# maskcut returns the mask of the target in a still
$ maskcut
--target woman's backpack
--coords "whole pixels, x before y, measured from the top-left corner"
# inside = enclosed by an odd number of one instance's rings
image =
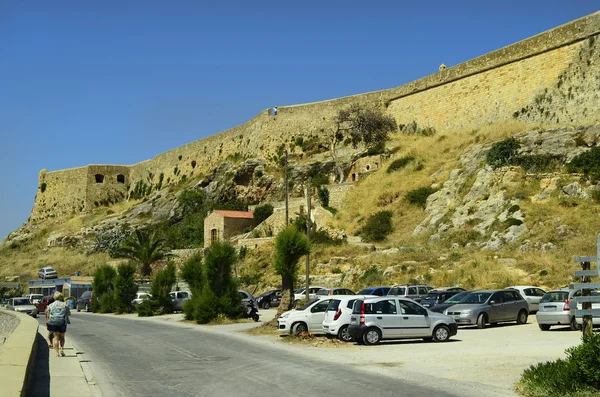
[[[66,305],[53,305],[50,309],[50,313],[49,317],[48,324],[53,325],[64,325],[66,322],[67,313],[67,309]]]

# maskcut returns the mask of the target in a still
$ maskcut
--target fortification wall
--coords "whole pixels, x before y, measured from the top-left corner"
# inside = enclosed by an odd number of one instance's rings
[[[130,181],[129,172],[130,174],[130,166],[104,165],[89,165],[87,168],[87,186],[85,204],[85,210],[90,210],[100,206],[106,206],[120,202],[126,199],[128,194],[128,189],[127,185]]]
[[[140,184],[153,189],[206,173],[228,157],[262,157],[274,163],[284,147],[290,148],[296,137],[323,136],[322,128],[327,128],[337,111],[354,103],[379,109],[395,117],[399,124],[417,123],[420,127],[434,127],[439,133],[470,129],[514,118],[555,123],[583,122],[598,118],[600,103],[598,96],[600,80],[599,43],[600,11],[577,20],[482,56],[396,88],[308,104],[278,107],[278,116],[271,116],[267,108],[244,124],[158,155],[150,160],[129,166],[128,195]],[[97,186],[90,186],[86,167],[45,173],[46,192],[37,195],[31,220],[91,208],[95,201],[108,200],[110,195]],[[107,190],[121,193],[120,187],[106,185]]]

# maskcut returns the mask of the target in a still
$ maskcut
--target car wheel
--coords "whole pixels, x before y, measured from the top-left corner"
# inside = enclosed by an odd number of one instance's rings
[[[538,325],[540,329],[540,330],[545,331],[549,331],[551,326],[552,325],[544,324],[538,324]]]
[[[270,308],[270,303],[267,301],[266,301],[262,303],[262,308],[266,310]]]
[[[438,325],[434,330],[433,335],[432,335],[435,342],[445,342],[449,340],[450,336],[450,332],[449,328],[445,325]]]
[[[526,310],[521,310],[518,314],[516,322],[518,323],[516,324],[526,324],[527,322],[528,314]]]
[[[570,323],[570,329],[574,331],[579,330],[581,329],[581,325],[579,325],[576,321],[576,320],[575,316],[573,316]]]
[[[376,328],[368,328],[363,335],[363,342],[367,345],[375,345],[380,343],[381,339],[382,336],[380,331]]]
[[[481,329],[485,328],[487,322],[487,318],[485,314],[484,315],[483,313],[479,315],[476,322],[479,329]]]
[[[345,325],[341,327],[338,332],[338,339],[345,342],[349,342],[352,341],[352,338],[349,333],[348,326],[349,325]]]
[[[293,333],[297,335],[299,335],[303,333],[307,333],[308,331],[307,325],[305,323],[301,322],[299,323],[297,323],[293,328]]]

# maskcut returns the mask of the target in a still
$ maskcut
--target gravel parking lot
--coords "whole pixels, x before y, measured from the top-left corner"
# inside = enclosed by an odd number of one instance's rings
[[[477,397],[484,396],[496,397],[517,395],[512,391],[523,370],[536,363],[565,357],[564,350],[580,342],[581,332],[570,331],[568,327],[554,327],[549,331],[540,331],[533,314],[525,325],[503,324],[481,330],[474,327],[461,327],[456,336],[446,343],[423,342],[419,340],[385,341],[376,346],[361,346],[351,343],[326,347],[327,343],[319,344],[320,336],[310,343],[286,343],[286,338],[278,335],[249,335],[242,332],[262,323],[243,323],[200,327],[205,332],[225,333],[237,338],[244,339],[251,343],[263,344],[294,353],[331,362],[352,365],[371,372],[421,384],[460,395]],[[139,321],[164,321],[183,326],[181,314],[144,319],[130,317]],[[261,321],[267,322],[274,317],[276,310],[261,310]]]

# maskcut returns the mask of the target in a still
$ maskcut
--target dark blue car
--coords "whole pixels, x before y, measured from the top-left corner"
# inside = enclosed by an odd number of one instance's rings
[[[379,286],[375,287],[371,287],[365,288],[357,293],[357,295],[367,295],[382,296],[386,296],[390,290],[392,288],[390,287],[386,287]]]

